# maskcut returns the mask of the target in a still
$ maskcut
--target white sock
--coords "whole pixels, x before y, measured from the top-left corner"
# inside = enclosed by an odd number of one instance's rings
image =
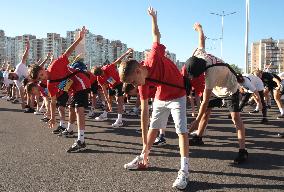
[[[60,120],[60,126],[64,127],[65,129],[64,121],[62,120]]]
[[[138,110],[137,106],[136,108],[135,106],[133,109],[134,112],[137,112]]]
[[[182,169],[185,173],[189,173],[189,158],[185,157],[181,157],[181,171]]]
[[[281,115],[284,115],[284,108],[280,108],[279,110],[280,110]]]
[[[84,142],[84,130],[80,129],[78,133],[78,140],[81,140],[79,141]]]
[[[122,114],[118,114],[118,120],[122,120]]]
[[[104,111],[102,115],[105,117],[107,117],[107,111]]]
[[[73,124],[72,124],[68,122],[67,129],[68,133],[69,132],[73,131]]]
[[[259,105],[258,103],[255,109],[255,111],[259,111]]]

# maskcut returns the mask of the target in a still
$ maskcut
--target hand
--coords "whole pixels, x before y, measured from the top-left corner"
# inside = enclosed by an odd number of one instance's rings
[[[50,53],[48,53],[46,57],[47,59],[53,57],[53,55],[50,51]]]
[[[148,10],[148,14],[153,17],[156,18],[157,18],[157,11],[154,10],[153,7],[149,7]]]
[[[198,129],[199,121],[195,120],[189,125],[189,132],[191,132]]]
[[[79,36],[82,40],[83,39],[87,31],[88,30],[84,27],[86,26],[83,26],[79,34]]]
[[[195,23],[193,27],[194,30],[197,31],[202,30],[202,27],[200,23]]]
[[[26,47],[28,50],[30,48],[30,44],[28,40],[27,42]]]
[[[48,126],[49,128],[53,128],[55,125],[55,119],[51,118],[48,122]]]

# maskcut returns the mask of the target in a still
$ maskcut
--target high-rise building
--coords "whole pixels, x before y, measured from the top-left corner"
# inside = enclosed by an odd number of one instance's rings
[[[251,48],[250,57],[249,68],[248,66],[249,72],[251,72],[256,69],[260,69],[262,70],[266,67],[264,66],[271,64],[270,71],[276,73],[283,72],[284,70],[284,63],[283,59],[284,55],[284,40],[275,40],[271,38],[269,39],[263,39],[258,42],[256,42],[252,43]]]
[[[0,64],[4,61],[5,57],[5,34],[4,30],[0,30]]]

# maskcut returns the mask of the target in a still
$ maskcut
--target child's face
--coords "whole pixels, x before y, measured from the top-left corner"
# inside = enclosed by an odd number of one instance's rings
[[[45,70],[43,69],[39,71],[38,75],[37,80],[44,81],[42,80],[47,80],[48,78],[48,72]]]

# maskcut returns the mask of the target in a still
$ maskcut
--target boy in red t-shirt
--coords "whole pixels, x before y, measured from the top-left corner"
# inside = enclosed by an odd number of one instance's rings
[[[123,84],[120,80],[119,75],[117,69],[117,64],[119,64],[122,60],[124,58],[128,55],[134,51],[130,47],[124,54],[111,64],[103,66],[104,67],[95,67],[94,69],[94,73],[97,77],[98,82],[102,89],[105,99],[107,102],[109,111],[112,111],[112,104],[110,99],[111,93],[107,94],[107,86],[109,86],[110,93],[111,92],[115,92],[117,100],[118,106],[118,117],[116,121],[112,125],[112,127],[119,127],[123,126],[122,117],[124,100],[123,97],[123,93],[122,88],[123,90]],[[105,110],[101,115],[95,118],[96,121],[102,121],[107,120],[107,111]]]
[[[160,34],[157,23],[157,12],[151,7],[149,7],[148,12],[152,19],[152,26],[153,44],[152,49],[148,57],[143,64],[141,64],[135,60],[130,60],[121,63],[119,70],[120,77],[123,82],[133,84],[134,86],[138,86],[141,103],[141,124],[143,143],[143,148],[142,153],[129,163],[123,166],[127,169],[133,169],[148,168],[148,163],[150,150],[160,129],[166,127],[169,114],[171,113],[175,123],[176,132],[179,137],[179,143],[181,158],[181,168],[178,173],[178,176],[172,186],[178,189],[185,189],[188,183],[189,170],[188,169],[188,152],[189,154],[187,122],[186,111],[186,93],[184,89],[184,83],[182,75],[175,64],[165,56],[165,46],[160,43]],[[150,85],[157,87],[157,91],[156,91],[149,131],[148,130],[149,112],[148,108],[149,90]],[[175,87],[164,84],[169,83],[179,87]]]
[[[42,67],[36,65],[32,66],[30,73],[31,78],[37,80],[48,80],[47,85],[48,91],[52,100],[50,104],[51,108],[51,118],[48,123],[50,128],[54,127],[55,123],[56,100],[56,96],[59,90],[63,90],[67,92],[71,90],[73,94],[70,105],[71,108],[75,109],[76,113],[77,122],[78,128],[78,138],[75,142],[67,151],[68,152],[78,151],[79,150],[86,147],[84,138],[85,122],[85,118],[84,111],[88,106],[88,94],[90,86],[90,82],[88,76],[84,73],[68,66],[69,62],[68,58],[72,53],[83,38],[84,38],[86,31],[85,27],[83,27],[80,32],[78,37],[75,41],[65,52],[65,53],[56,60],[49,66],[47,70]]]

